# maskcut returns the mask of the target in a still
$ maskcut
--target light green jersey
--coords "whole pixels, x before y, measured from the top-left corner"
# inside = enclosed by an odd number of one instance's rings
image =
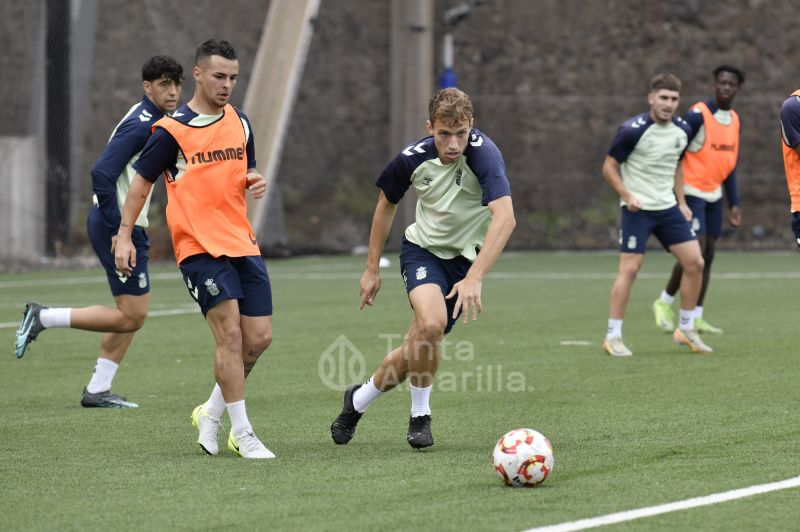
[[[418,194],[415,221],[405,231],[405,238],[443,259],[451,259],[461,255],[471,261],[475,260],[478,251],[482,246],[491,218],[491,212],[487,206],[491,201],[510,194],[510,187],[505,171],[505,165],[499,150],[489,138],[473,127],[467,149],[458,160],[448,165],[442,163],[437,154],[433,137],[428,137],[407,147],[390,163],[381,175],[377,183],[391,203],[397,203],[411,185]]]

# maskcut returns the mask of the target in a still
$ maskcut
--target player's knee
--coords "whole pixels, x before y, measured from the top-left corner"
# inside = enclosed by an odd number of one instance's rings
[[[698,255],[697,257],[689,260],[683,265],[684,273],[691,275],[697,275],[702,274],[703,270],[705,266],[705,261],[702,256]]]
[[[230,324],[225,324],[216,331],[216,339],[219,346],[227,348],[234,352],[240,352],[242,344],[242,333],[240,327],[235,322]]]
[[[270,346],[272,342],[272,334],[271,330],[267,330],[259,333],[250,339],[250,344],[252,345],[253,349],[262,352]]]
[[[442,320],[434,318],[427,318],[418,322],[418,332],[421,340],[433,343],[434,342],[438,342],[443,337],[446,324],[446,320]]]
[[[147,316],[146,312],[141,314],[135,314],[131,316],[128,316],[129,325],[131,329],[131,332],[136,331],[142,328],[145,322]]]
[[[630,283],[633,283],[637,277],[639,269],[639,267],[635,265],[624,265],[620,267],[619,274],[624,280]]]

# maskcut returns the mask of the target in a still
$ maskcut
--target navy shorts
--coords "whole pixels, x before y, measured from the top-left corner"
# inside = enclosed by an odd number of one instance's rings
[[[705,235],[716,238],[720,237],[722,233],[723,221],[723,207],[721,198],[714,202],[708,202],[698,197],[686,195],[686,201],[693,214],[692,227],[696,234],[701,235]]]
[[[640,210],[632,213],[625,205],[621,209],[620,252],[645,254],[647,240],[651,234],[655,235],[664,248],[668,250],[670,246],[692,240],[696,240],[696,236],[689,223],[685,218],[677,205],[668,209],[653,211]]]
[[[795,241],[797,245],[799,252],[800,250],[800,212],[791,212],[791,226],[794,233],[796,239]]]
[[[140,296],[149,293],[150,285],[148,265],[150,241],[144,229],[139,226],[135,226],[131,234],[132,242],[135,246],[137,266],[133,269],[131,277],[127,277],[116,270],[114,253],[111,252],[111,246],[112,236],[116,236],[116,229],[112,231],[106,225],[98,207],[94,206],[89,211],[87,222],[87,231],[90,242],[106,273],[108,282],[113,296],[128,295]]]
[[[234,258],[222,256],[214,259],[210,254],[198,254],[186,258],[179,266],[190,295],[198,304],[205,317],[209,310],[222,301],[232,299],[238,300],[240,314],[249,317],[271,316],[273,312],[271,286],[264,261],[261,256],[251,256]]]
[[[448,295],[455,284],[464,279],[472,263],[462,255],[451,259],[441,259],[429,251],[415,244],[404,239],[401,250],[400,259],[401,272],[407,293],[411,292],[416,287],[425,284],[435,284],[440,287],[444,296]],[[449,334],[459,316],[453,319],[452,315],[457,297],[449,300],[445,299],[447,311],[447,323],[444,333]]]

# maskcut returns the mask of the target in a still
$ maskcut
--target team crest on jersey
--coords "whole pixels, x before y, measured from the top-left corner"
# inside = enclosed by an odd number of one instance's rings
[[[424,176],[422,180],[422,185],[424,186],[428,186],[432,183],[433,179],[433,177],[431,176]]]
[[[462,169],[458,168],[456,172],[456,185],[461,188],[462,181],[462,177],[463,173]]]
[[[216,296],[220,293],[218,288],[213,279],[208,279],[204,282],[204,286],[205,285],[207,290],[211,296]]]
[[[416,280],[422,280],[426,278],[427,276],[427,270],[425,266],[420,266],[416,271]]]
[[[627,244],[627,248],[630,249],[635,249],[637,245],[637,240],[636,236],[633,235],[628,238]]]
[[[147,282],[147,278],[145,273],[141,272],[138,277],[138,284],[139,288],[146,288],[148,283]]]

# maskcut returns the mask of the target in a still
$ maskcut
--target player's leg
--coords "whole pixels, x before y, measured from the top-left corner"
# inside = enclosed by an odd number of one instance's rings
[[[693,325],[695,309],[702,282],[702,276],[704,263],[696,235],[691,223],[685,218],[679,207],[676,205],[658,213],[658,220],[653,232],[664,248],[668,250],[677,259],[683,270],[680,289],[681,299],[678,326],[673,333],[673,338],[676,343],[688,346],[695,352],[710,352],[711,348],[703,343]]]
[[[408,355],[408,374],[412,399],[407,438],[408,443],[414,448],[419,449],[429,447],[434,444],[431,429],[431,412],[429,401],[434,379],[440,360],[440,343],[447,329],[449,332],[448,306],[444,298],[445,292],[439,284],[429,284],[418,285],[408,294],[415,312],[415,325],[410,331],[405,344]]]
[[[81,402],[83,407],[129,407],[138,405],[129,402],[123,397],[111,392],[112,383],[120,364],[126,353],[135,333],[131,332],[108,332],[101,337],[100,353],[95,365],[90,381],[83,392]],[[146,319],[149,302],[149,293],[141,295],[117,295],[115,298],[119,311],[131,320],[135,321],[139,329]],[[77,311],[81,311],[86,309],[73,309],[73,314]]]
[[[622,343],[622,325],[629,301],[631,289],[643,262],[647,241],[651,233],[654,222],[652,214],[647,211],[630,212],[625,206],[621,208],[619,247],[620,253],[619,268],[612,285],[609,304],[609,316],[606,335],[603,345],[604,351],[613,356],[631,356],[632,352]]]
[[[644,253],[620,253],[619,269],[612,285],[609,307],[609,317],[607,334],[603,346],[605,351],[612,356],[631,356],[632,352],[622,343],[622,325],[627,308],[633,284],[643,263]]]
[[[233,260],[239,275],[243,296],[239,301],[239,306],[242,336],[242,356],[245,378],[249,375],[263,352],[272,344],[272,317],[273,311],[271,285],[264,261],[259,255],[258,257],[246,257]]]
[[[714,261],[716,242],[722,233],[723,215],[722,198],[714,202],[705,204],[705,225],[698,237],[705,264],[703,274],[702,284],[697,303],[695,317],[695,329],[701,333],[721,334],[723,330],[708,323],[704,316],[704,303],[710,281],[712,265]]]
[[[676,343],[690,347],[693,352],[709,352],[713,351],[700,338],[694,326],[694,317],[697,300],[702,284],[702,277],[704,262],[697,240],[690,240],[681,243],[670,245],[669,250],[682,265],[684,272],[680,289],[681,299],[681,304],[678,327],[672,335]]]
[[[652,306],[657,327],[666,332],[672,332],[675,328],[675,319],[672,307],[675,297],[679,290],[682,278],[683,269],[680,263],[676,261],[669,279],[665,288]],[[692,212],[691,228],[697,234],[698,238],[706,233],[707,202],[699,197],[690,195],[686,195],[686,202]]]
[[[219,303],[209,310],[206,317],[215,340],[215,379],[221,391],[231,423],[231,430],[228,441],[228,447],[235,453],[245,458],[274,458],[274,454],[266,448],[255,435],[246,411],[244,388],[244,365],[242,357],[243,337],[238,303],[237,299],[229,299]]]
[[[133,228],[132,239],[137,251],[137,265],[130,278],[116,272],[113,253],[111,251],[112,233],[106,226],[96,206],[90,212],[87,222],[87,229],[90,241],[97,256],[105,271],[112,294],[117,299],[115,307],[97,305],[81,308],[50,308],[35,302],[29,302],[25,308],[21,325],[17,332],[16,347],[16,354],[18,358],[22,357],[31,341],[35,340],[42,331],[49,328],[73,328],[98,332],[125,333],[133,332],[142,327],[147,314],[147,299],[136,303],[120,304],[118,296],[145,296],[150,293],[148,267],[150,242],[145,231],[140,227]]]
[[[189,257],[180,263],[180,268],[189,293],[198,304],[212,332],[215,342],[215,380],[219,388],[212,393],[212,397],[217,393],[222,396],[236,439],[231,447],[236,453],[246,458],[269,458],[274,457],[255,436],[247,416],[244,398],[244,366],[242,358],[243,340],[239,302],[243,295],[239,272],[234,262],[238,259],[214,258],[207,254],[199,254]],[[216,440],[221,424],[219,416],[210,416],[204,403],[194,409],[191,418],[199,433],[198,442],[206,453],[215,455],[218,451],[218,444]]]
[[[665,288],[657,299],[652,304],[656,326],[660,329],[666,332],[672,332],[674,329],[674,313],[672,307],[675,297],[679,289],[683,271],[680,263],[676,262],[673,267],[670,277]]]

